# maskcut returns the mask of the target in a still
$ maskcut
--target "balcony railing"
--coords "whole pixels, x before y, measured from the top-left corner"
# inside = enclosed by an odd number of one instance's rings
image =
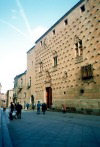
[[[18,91],[19,93],[22,89],[22,85],[19,85],[18,87]]]
[[[15,92],[13,95],[14,98],[17,98],[17,94]]]

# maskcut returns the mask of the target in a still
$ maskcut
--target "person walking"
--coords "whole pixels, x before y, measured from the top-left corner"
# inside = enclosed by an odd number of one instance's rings
[[[26,105],[27,111],[29,108],[29,103],[27,103]]]
[[[10,108],[9,119],[12,120],[13,120],[13,115],[12,114],[14,110],[14,105],[11,101]]]
[[[47,107],[46,103],[43,103],[42,106],[42,111],[44,115],[47,109]]]
[[[37,114],[40,114],[40,110],[41,106],[40,101],[38,101],[37,106]]]
[[[23,105],[19,104],[19,101],[16,106],[17,116],[18,119],[21,119],[21,116],[22,106]]]

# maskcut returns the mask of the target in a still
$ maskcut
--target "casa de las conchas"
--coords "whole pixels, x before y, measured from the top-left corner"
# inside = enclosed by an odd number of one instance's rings
[[[36,41],[34,46],[27,52],[27,70],[21,74],[16,76],[14,80],[14,102],[19,101],[24,107],[26,103],[33,104],[38,102],[36,101],[46,102],[48,108],[61,109],[63,103],[66,107],[76,109],[74,110],[80,111],[89,110],[96,113],[100,112],[100,43],[99,39],[100,35],[100,28],[99,26],[100,22],[99,17],[100,19],[100,14],[99,10],[100,6],[100,0],[81,0],[71,9],[62,17],[44,34]]]

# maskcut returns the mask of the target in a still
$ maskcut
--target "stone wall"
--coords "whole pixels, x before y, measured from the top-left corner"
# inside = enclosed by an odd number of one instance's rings
[[[38,41],[35,47],[35,74],[36,72],[35,81],[35,86],[36,100],[46,101],[46,87],[52,87],[52,101],[53,107],[61,108],[62,103],[69,107],[82,108],[87,108],[97,110],[95,109],[100,109],[100,50],[99,46],[100,46],[99,38],[100,34],[99,19],[99,4],[100,4],[99,0],[85,0],[79,4],[69,13],[64,16],[60,22],[56,25],[45,35]],[[89,75],[86,79],[84,76],[82,80],[82,67],[84,67],[86,74],[88,70],[89,70]],[[88,69],[88,65],[91,65],[91,69]],[[57,66],[56,63],[56,57],[57,59]]]

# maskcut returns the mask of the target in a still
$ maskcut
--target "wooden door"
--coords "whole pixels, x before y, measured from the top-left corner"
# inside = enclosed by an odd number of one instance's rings
[[[51,87],[47,87],[46,90],[46,97],[47,107],[50,108],[51,108],[52,102],[52,88]]]

